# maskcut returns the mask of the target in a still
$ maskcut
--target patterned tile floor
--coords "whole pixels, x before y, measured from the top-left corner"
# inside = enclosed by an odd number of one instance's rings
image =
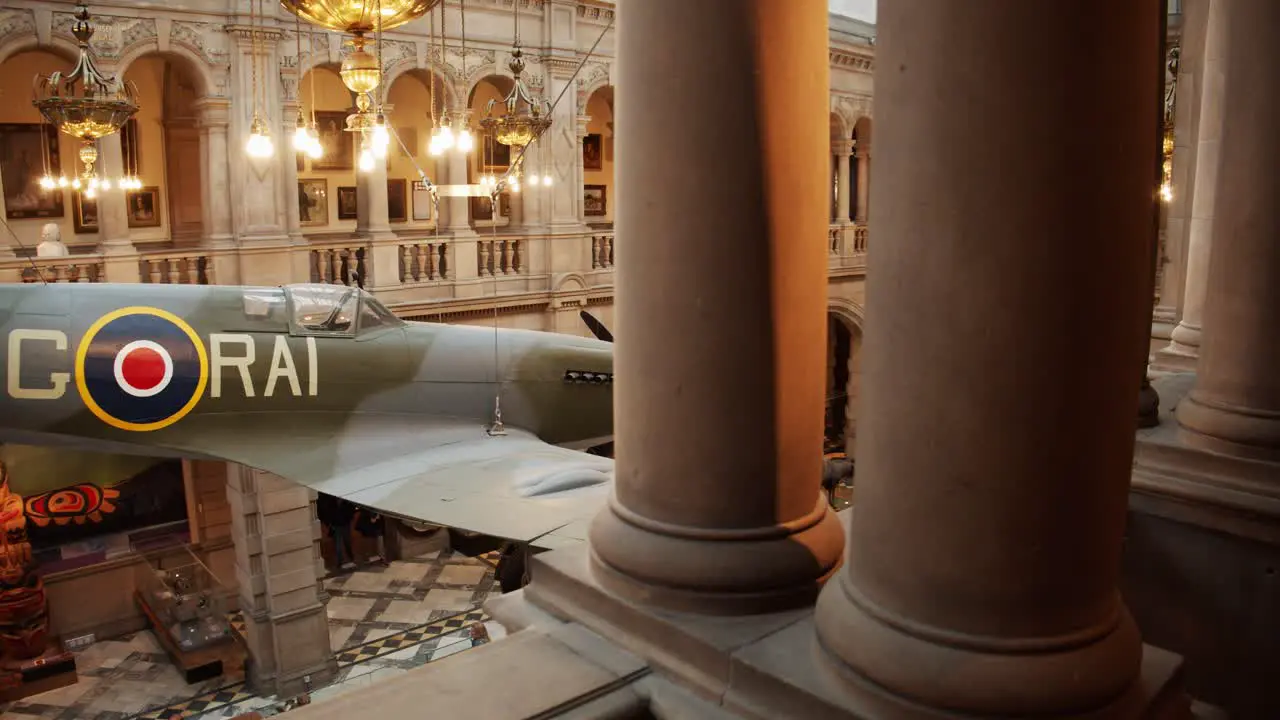
[[[493,555],[473,558],[444,549],[382,567],[372,566],[327,578],[324,584],[330,595],[328,609],[331,643],[340,669],[335,682],[312,693],[314,703],[471,647],[469,625],[488,620],[478,608],[489,596],[499,592],[493,577]],[[278,713],[281,699],[255,697],[245,688],[241,677],[224,677],[188,686],[149,630],[124,637],[98,642],[77,653],[78,684],[0,706],[0,717],[16,720],[110,720],[168,718],[227,718],[256,709],[265,716]],[[494,622],[486,622],[491,638],[500,638],[504,630]]]

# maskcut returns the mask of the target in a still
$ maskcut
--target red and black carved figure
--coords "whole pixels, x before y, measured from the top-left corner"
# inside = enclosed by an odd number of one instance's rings
[[[39,527],[46,527],[52,524],[62,526],[73,522],[79,526],[89,522],[99,523],[104,516],[116,511],[115,500],[121,495],[117,489],[103,488],[91,483],[82,483],[27,498],[25,502],[25,518]]]
[[[40,655],[46,648],[48,636],[48,622],[46,593],[32,557],[31,547],[26,534],[26,518],[22,498],[10,491],[7,465],[0,461],[0,654],[19,659],[26,659]]]

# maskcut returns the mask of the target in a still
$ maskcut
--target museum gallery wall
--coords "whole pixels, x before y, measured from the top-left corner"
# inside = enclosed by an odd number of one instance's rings
[[[10,490],[22,498],[28,536],[36,562],[46,574],[90,565],[134,553],[189,541],[188,509],[181,461],[135,456],[73,451],[65,448],[11,445],[0,445],[0,461],[8,468]]]

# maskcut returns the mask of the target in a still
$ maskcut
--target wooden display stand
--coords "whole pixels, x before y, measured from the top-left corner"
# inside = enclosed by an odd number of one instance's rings
[[[78,680],[74,653],[62,650],[60,641],[51,641],[44,653],[37,657],[25,660],[6,659],[0,660],[0,703],[13,702],[34,695],[75,684]]]
[[[232,632],[225,639],[209,646],[189,651],[183,650],[171,636],[167,628],[159,619],[141,592],[135,591],[135,601],[148,620],[155,635],[185,679],[187,683],[192,684],[220,676],[242,673],[246,652]]]

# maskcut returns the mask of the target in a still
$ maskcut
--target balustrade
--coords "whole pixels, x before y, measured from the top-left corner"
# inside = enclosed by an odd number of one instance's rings
[[[345,246],[317,247],[311,250],[311,281],[316,283],[352,285],[364,288],[368,282],[366,261],[367,252],[365,247],[358,245]]]
[[[143,256],[140,260],[140,282],[154,284],[188,284],[209,285],[216,284],[213,262],[209,254],[194,252],[176,254],[168,253]]]
[[[487,277],[519,274],[524,272],[524,260],[521,240],[513,237],[501,238],[481,239],[477,244],[479,274],[483,277]]]
[[[43,283],[102,282],[106,273],[101,255],[74,255],[69,257],[24,259],[19,261],[22,265],[20,276],[23,283]]]
[[[411,241],[400,244],[400,283],[430,282],[448,279],[448,268],[447,245],[444,241],[427,242]]]
[[[614,269],[614,245],[615,237],[613,233],[595,234],[591,238],[591,269],[596,270]]]

